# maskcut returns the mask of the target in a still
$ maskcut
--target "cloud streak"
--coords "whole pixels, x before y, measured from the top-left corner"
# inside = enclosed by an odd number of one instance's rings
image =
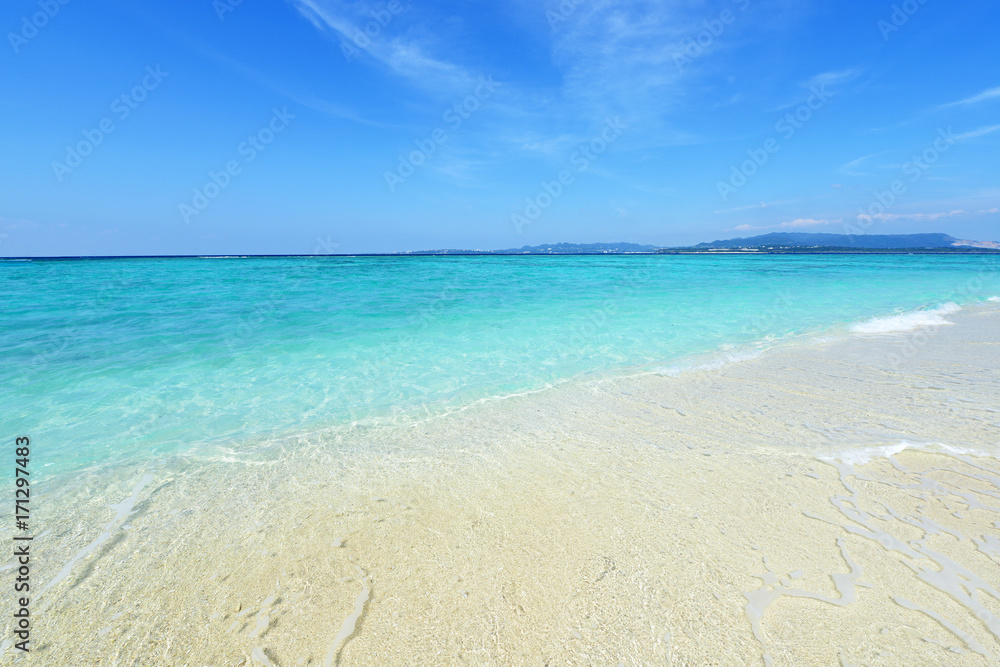
[[[867,175],[865,174],[867,173],[855,171],[862,163],[868,160],[885,154],[884,150],[883,152],[867,155],[848,162],[840,167],[839,171],[846,175],[859,176]]]
[[[871,219],[888,222],[902,220],[929,221],[964,216],[968,216],[987,215],[1000,213],[1000,209],[996,208],[976,211],[969,211],[962,209],[958,209],[946,212],[924,213],[897,213],[893,214],[887,213],[876,214],[869,216]]]
[[[391,73],[428,92],[450,94],[466,89],[475,81],[475,76],[457,64],[428,55],[426,46],[416,40],[388,34],[391,22],[384,26],[369,16],[364,17],[363,24],[374,23],[381,28],[375,36],[366,35],[348,16],[357,13],[338,0],[290,0],[297,11],[321,32],[329,33],[341,43],[341,48],[349,47],[365,53]],[[357,46],[358,42],[364,43],[363,49]],[[362,42],[359,36],[367,39]]]
[[[977,138],[1000,130],[1000,125],[994,125],[992,126],[987,126],[965,133],[956,136],[953,138],[957,141]]]
[[[977,94],[967,98],[938,106],[936,109],[944,109],[962,106],[970,106],[991,99],[1000,98],[1000,87],[990,88]]]
[[[755,226],[747,224],[737,226],[732,229],[735,231],[751,231],[771,229],[800,229],[818,226],[839,224],[843,220],[837,219],[822,219],[801,218],[784,222],[775,225]]]

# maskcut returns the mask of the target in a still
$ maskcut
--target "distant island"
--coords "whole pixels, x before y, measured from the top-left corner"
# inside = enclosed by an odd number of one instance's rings
[[[716,241],[698,244],[694,249],[699,250],[765,250],[786,251],[791,249],[882,250],[931,250],[966,251],[972,249],[1000,250],[1000,243],[960,240],[946,234],[939,233],[885,235],[859,235],[855,236],[836,234],[812,233],[773,233],[759,236]]]
[[[874,254],[918,253],[973,254],[1000,252],[1000,242],[963,240],[941,233],[882,235],[850,235],[815,233],[772,233],[753,237],[713,241],[686,247],[665,247],[627,243],[595,243],[587,244],[567,243],[547,244],[500,250],[473,250],[451,249],[399,252],[395,255],[595,255],[618,254],[704,254],[727,253],[804,254],[828,253],[833,254],[865,253]]]

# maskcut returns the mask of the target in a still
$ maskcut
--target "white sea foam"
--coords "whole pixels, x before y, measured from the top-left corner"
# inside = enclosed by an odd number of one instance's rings
[[[993,296],[988,299],[988,301],[993,302],[1000,302],[1000,296]]]
[[[686,372],[693,371],[706,371],[717,370],[729,365],[752,360],[763,355],[764,349],[747,349],[726,352],[703,364],[675,365],[667,367],[660,367],[653,370],[656,374],[676,377]]]
[[[933,309],[919,310],[888,317],[874,318],[862,323],[856,324],[850,327],[851,333],[870,334],[895,333],[912,331],[920,328],[955,324],[944,317],[960,311],[961,307],[954,303],[947,303]]]
[[[843,451],[819,457],[823,461],[832,463],[836,462],[851,465],[861,465],[869,463],[877,459],[887,459],[898,454],[907,449],[913,448],[922,449],[923,445],[903,441],[898,444],[876,447],[863,448]]]
[[[850,465],[863,465],[879,459],[888,459],[908,449],[930,452],[940,452],[958,456],[968,455],[979,457],[988,457],[995,456],[986,452],[972,449],[956,447],[939,443],[918,443],[902,440],[898,444],[873,447],[842,450],[819,457],[822,461],[830,463],[840,463]]]

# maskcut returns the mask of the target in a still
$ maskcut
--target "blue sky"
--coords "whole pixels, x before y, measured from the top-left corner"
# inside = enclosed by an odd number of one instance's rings
[[[456,1],[202,0],[168,3],[11,0],[0,11],[5,43],[0,48],[0,255],[188,254],[374,252],[436,248],[506,248],[538,243],[624,241],[671,246],[783,230],[847,233],[945,232],[961,238],[1000,240],[1000,39],[1000,4],[977,1],[909,0],[905,2],[773,0],[703,2],[470,0]]]

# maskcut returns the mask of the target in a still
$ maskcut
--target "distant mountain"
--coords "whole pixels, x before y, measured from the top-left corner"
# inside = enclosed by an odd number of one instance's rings
[[[943,233],[884,235],[860,235],[854,236],[818,233],[771,233],[764,235],[702,243],[695,246],[667,248],[630,243],[560,243],[499,250],[442,249],[394,253],[400,255],[549,255],[588,254],[645,254],[656,253],[679,254],[732,249],[765,252],[805,253],[815,252],[872,251],[921,250],[941,252],[987,252],[1000,250],[1000,242],[960,240]]]
[[[837,234],[811,233],[771,233],[759,236],[715,241],[694,246],[699,249],[711,249],[789,247],[825,247],[871,249],[930,248],[948,248],[960,246],[971,246],[978,242],[960,241],[946,234],[938,233],[887,235],[859,235],[853,236]]]

